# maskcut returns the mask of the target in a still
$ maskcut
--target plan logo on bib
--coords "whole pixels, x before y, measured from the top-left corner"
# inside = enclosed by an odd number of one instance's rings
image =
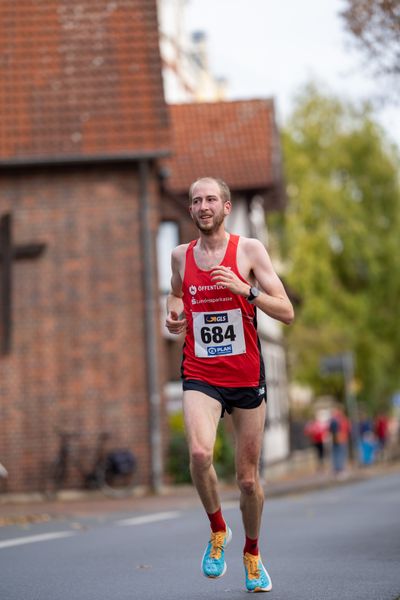
[[[208,356],[219,356],[228,355],[233,353],[233,349],[231,344],[228,345],[207,347],[207,352]]]

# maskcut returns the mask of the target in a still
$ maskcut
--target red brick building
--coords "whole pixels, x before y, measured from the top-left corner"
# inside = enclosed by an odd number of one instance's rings
[[[138,457],[140,483],[147,484],[161,475],[158,428],[163,419],[158,389],[162,365],[154,360],[160,346],[157,302],[152,301],[152,291],[156,290],[154,243],[160,212],[160,195],[156,161],[167,154],[170,146],[168,115],[163,95],[158,39],[156,0],[44,0],[40,2],[15,2],[7,0],[0,5],[0,397],[0,461],[9,469],[9,491],[40,490],[46,465],[56,454],[58,442],[57,429],[83,432],[86,445],[93,447],[98,431],[109,430],[116,445],[130,447]]]

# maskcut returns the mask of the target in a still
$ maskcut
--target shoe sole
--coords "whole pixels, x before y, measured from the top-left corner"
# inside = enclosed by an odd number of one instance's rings
[[[272,584],[271,579],[264,566],[264,568],[268,577],[270,581],[270,585],[268,587],[264,588],[258,587],[253,590],[248,590],[246,587],[246,591],[249,593],[257,593],[270,592],[272,589]]]
[[[203,555],[201,563],[201,569],[203,576],[207,578],[208,579],[215,579],[220,578],[224,576],[227,570],[227,565],[225,560],[224,565],[224,566],[223,570],[221,574],[216,576],[212,575],[209,575],[205,574],[202,567],[203,563],[204,557],[207,551],[207,547]],[[230,542],[232,538],[232,532],[230,528],[228,526],[228,535],[227,539],[225,543],[225,548]]]
[[[256,588],[253,590],[245,590],[249,593],[257,593],[268,592],[272,591],[272,584],[266,588]]]

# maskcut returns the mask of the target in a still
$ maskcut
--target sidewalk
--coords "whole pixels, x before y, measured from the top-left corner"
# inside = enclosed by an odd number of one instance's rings
[[[100,492],[75,491],[62,493],[56,501],[43,500],[39,495],[0,495],[0,527],[11,525],[28,526],[28,524],[73,517],[96,516],[116,512],[152,512],[184,509],[201,505],[196,492],[191,485],[167,486],[159,496],[138,489],[131,497],[122,499],[112,499],[104,497]],[[263,483],[266,499],[296,494],[302,494],[310,491],[345,485],[349,483],[400,472],[400,461],[362,468],[358,467],[349,470],[343,478],[334,477],[329,471],[318,473],[310,469],[309,464],[291,471],[290,469],[284,473],[274,472],[271,468],[271,473]],[[239,501],[239,493],[235,484],[220,484],[222,502]]]

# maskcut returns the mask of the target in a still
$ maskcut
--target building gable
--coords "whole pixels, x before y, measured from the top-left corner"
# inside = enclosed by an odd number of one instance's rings
[[[268,190],[282,186],[280,145],[275,123],[273,102],[269,100],[245,100],[241,101],[206,103],[180,104],[170,106],[171,112],[173,155],[164,161],[168,174],[166,182],[167,191],[174,195],[186,194],[191,182],[197,177],[208,175],[224,178],[233,192],[246,192]],[[284,196],[276,194],[276,205],[281,204]]]

